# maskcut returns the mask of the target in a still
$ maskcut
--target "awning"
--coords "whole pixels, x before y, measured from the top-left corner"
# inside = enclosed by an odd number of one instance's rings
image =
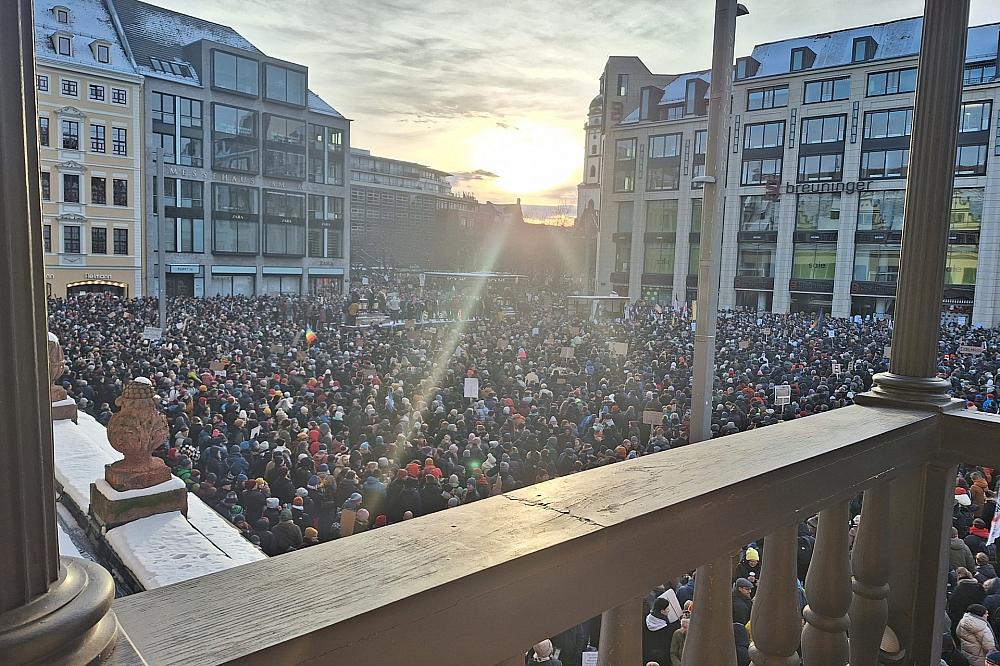
[[[308,267],[308,275],[329,276],[343,276],[345,272],[343,268]]]
[[[262,268],[263,275],[302,275],[303,271],[302,267],[268,267],[266,266]]]
[[[233,266],[224,265],[220,266],[211,266],[211,273],[214,275],[256,275],[257,271],[256,266]]]

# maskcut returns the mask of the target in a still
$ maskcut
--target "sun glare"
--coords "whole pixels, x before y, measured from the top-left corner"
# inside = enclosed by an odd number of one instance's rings
[[[481,132],[469,139],[471,160],[477,167],[496,173],[499,177],[495,183],[495,187],[515,195],[528,195],[542,192],[576,181],[580,167],[580,139],[567,129],[551,125],[533,124],[520,124],[516,127],[492,127]]]

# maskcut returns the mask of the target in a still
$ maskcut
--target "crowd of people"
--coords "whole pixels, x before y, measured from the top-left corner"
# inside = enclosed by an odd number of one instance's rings
[[[156,301],[87,294],[49,301],[49,326],[64,345],[67,369],[60,382],[83,409],[107,425],[123,387],[133,377],[148,376],[161,396],[171,436],[158,453],[203,501],[231,521],[248,539],[273,556],[465,504],[552,478],[687,445],[694,347],[693,323],[684,313],[638,303],[621,319],[595,321],[575,315],[557,293],[526,291],[515,298],[484,299],[454,290],[451,310],[417,294],[409,295],[410,310],[397,316],[385,285],[364,285],[344,299],[281,296],[171,299],[163,340],[144,340],[143,329],[156,323]],[[814,313],[785,315],[738,311],[720,315],[712,421],[712,436],[723,436],[850,405],[856,394],[870,389],[873,375],[886,369],[892,329],[890,320],[825,318]],[[998,330],[943,326],[938,370],[970,408],[997,413],[994,380],[1000,366]],[[694,575],[665,584],[648,598],[644,618],[644,658],[659,665],[678,664],[692,609]],[[764,543],[748,544],[733,582],[736,651],[742,665],[751,636],[747,629]],[[958,486],[969,488],[973,517],[956,509],[956,537],[965,546],[990,524],[994,487],[990,469],[967,469]],[[534,647],[529,657],[537,662],[575,666],[600,636],[596,618]],[[983,547],[956,567],[955,595],[962,601],[973,580],[984,596],[974,602],[991,611],[1000,606],[1000,586],[982,588],[996,551]],[[396,319],[479,317],[450,323],[346,326],[345,306],[363,299]],[[957,621],[948,607],[960,653],[977,610],[966,605]],[[811,555],[812,526],[803,523],[800,538]],[[776,402],[775,386],[789,386],[789,404]],[[979,346],[984,353],[959,353],[959,346]],[[642,415],[657,412],[654,424]]]

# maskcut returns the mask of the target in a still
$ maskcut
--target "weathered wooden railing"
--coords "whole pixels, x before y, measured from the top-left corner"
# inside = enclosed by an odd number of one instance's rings
[[[856,406],[591,470],[379,530],[116,601],[113,609],[137,652],[151,664],[215,664],[238,660],[278,663],[394,664],[515,663],[531,644],[604,612],[600,662],[609,666],[639,664],[642,619],[638,599],[659,583],[710,562],[714,573],[697,579],[694,617],[684,657],[685,664],[735,664],[732,635],[730,555],[746,543],[765,536],[763,568],[751,623],[755,664],[797,664],[800,644],[805,664],[875,664],[886,621],[900,637],[908,663],[928,664],[940,648],[947,540],[956,465],[960,462],[996,465],[1000,418],[961,412]],[[820,512],[816,549],[806,583],[808,600],[803,628],[796,593],[796,525]],[[864,490],[866,500],[851,563],[847,558],[848,500]]]

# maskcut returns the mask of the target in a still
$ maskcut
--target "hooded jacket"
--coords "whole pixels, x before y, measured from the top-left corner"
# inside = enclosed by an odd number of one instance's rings
[[[960,650],[972,666],[985,666],[985,658],[989,651],[995,649],[995,638],[991,628],[985,619],[970,613],[965,613],[958,625],[956,632],[958,637]]]
[[[963,566],[971,572],[975,570],[976,566],[975,559],[970,549],[961,538],[955,537],[950,540],[949,551],[949,567],[953,570]]]

